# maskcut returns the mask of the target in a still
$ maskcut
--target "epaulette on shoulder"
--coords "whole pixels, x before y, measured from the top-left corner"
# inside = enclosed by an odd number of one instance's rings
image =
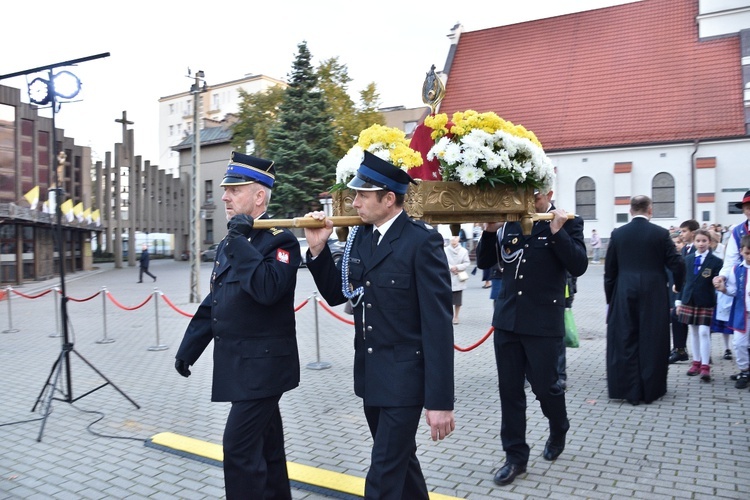
[[[277,235],[282,233],[285,231],[282,229],[276,228],[274,227],[270,227],[272,228],[268,228],[268,232],[270,232],[273,236],[277,236]]]
[[[415,225],[427,231],[431,231],[435,229],[434,227],[429,224],[428,224],[421,220],[417,220],[413,219],[408,219]]]

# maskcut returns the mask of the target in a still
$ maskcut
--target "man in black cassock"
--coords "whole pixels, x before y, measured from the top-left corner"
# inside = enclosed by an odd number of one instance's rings
[[[606,300],[608,305],[607,322],[607,374],[609,399],[625,399],[634,406],[643,401],[650,403],[666,394],[669,351],[670,345],[668,280],[666,269],[672,270],[677,291],[681,290],[685,275],[684,262],[671,239],[668,230],[651,223],[652,203],[649,197],[640,195],[632,198],[630,212],[632,219],[629,223],[613,231],[606,253],[604,283]]]

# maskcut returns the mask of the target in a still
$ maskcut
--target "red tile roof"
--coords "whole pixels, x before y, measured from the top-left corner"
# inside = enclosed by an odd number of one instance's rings
[[[738,35],[699,42],[697,28],[698,0],[643,0],[639,2],[461,34],[446,86],[446,95],[439,110],[450,117],[453,112],[471,109],[481,112],[489,111],[535,132],[547,151],[739,136],[745,136],[740,47]]]

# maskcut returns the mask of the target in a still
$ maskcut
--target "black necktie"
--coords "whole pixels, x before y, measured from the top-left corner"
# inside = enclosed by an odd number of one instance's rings
[[[371,249],[372,253],[375,253],[379,241],[380,235],[379,231],[375,228],[372,235],[372,247]]]
[[[700,256],[696,256],[694,264],[694,275],[696,275],[699,273],[702,262],[702,256],[698,255]]]

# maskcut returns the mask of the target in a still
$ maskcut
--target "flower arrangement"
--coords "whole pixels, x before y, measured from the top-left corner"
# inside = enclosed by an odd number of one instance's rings
[[[359,136],[357,142],[337,164],[336,173],[336,184],[330,189],[331,193],[345,188],[347,183],[355,174],[362,162],[365,150],[394,165],[406,171],[411,168],[420,166],[423,162],[422,156],[417,152],[411,149],[403,131],[399,129],[375,124],[362,131]]]
[[[431,115],[425,119],[425,125],[433,129],[431,136],[436,142],[427,155],[428,162],[437,159],[440,164],[440,172],[444,181],[458,181],[465,185],[486,185],[507,184],[519,186],[530,186],[544,188],[551,187],[554,176],[554,169],[550,160],[543,151],[541,144],[533,133],[520,125],[515,125],[492,112],[481,113],[471,110],[454,113],[450,123],[446,114]]]

